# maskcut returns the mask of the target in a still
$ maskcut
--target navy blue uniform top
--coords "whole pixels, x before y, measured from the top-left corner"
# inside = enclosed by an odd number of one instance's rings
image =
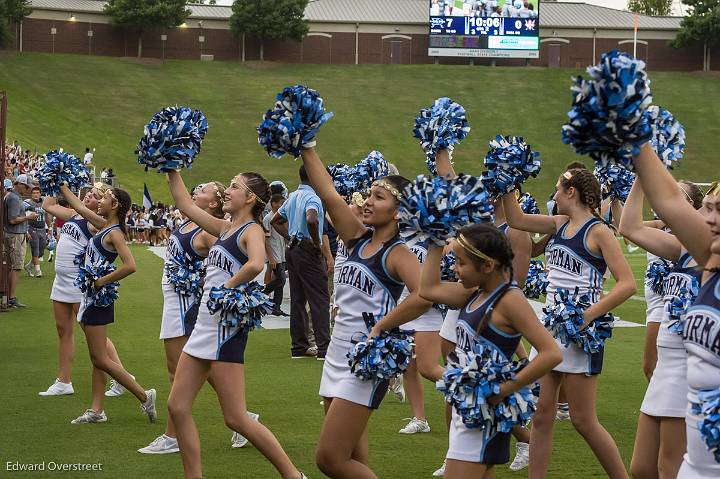
[[[688,355],[687,363],[688,399],[692,402],[697,402],[696,393],[701,390],[712,390],[720,388],[720,272],[715,272],[704,282],[694,303],[688,310],[684,324],[683,339]]]
[[[201,228],[197,226],[188,232],[183,233],[182,230],[190,221],[186,221],[174,231],[170,237],[166,252],[166,260],[170,260],[174,258],[185,258],[185,253],[187,253],[195,260],[202,260],[206,257],[198,253],[193,245],[194,238],[201,232]]]
[[[110,263],[114,262],[118,255],[117,251],[109,251],[103,244],[103,240],[113,229],[120,229],[119,225],[115,224],[95,234],[88,243],[85,261],[85,264],[96,264],[101,261],[106,261]]]

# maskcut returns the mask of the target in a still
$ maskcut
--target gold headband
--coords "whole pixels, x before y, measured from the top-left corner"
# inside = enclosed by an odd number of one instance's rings
[[[365,202],[365,200],[360,192],[353,192],[351,196],[351,202],[357,206],[358,207],[363,207]]]
[[[713,181],[715,182],[712,182],[706,194],[706,195],[715,196],[719,194],[720,194],[720,183],[717,181]]]
[[[239,184],[249,193],[255,197],[257,202],[264,206],[266,205],[266,202],[261,199],[256,193],[252,191],[249,187],[244,181],[244,180],[240,179]]]
[[[457,238],[458,243],[467,251],[471,254],[481,259],[494,263],[497,262],[493,259],[480,251],[468,242],[466,238],[461,234]]]
[[[372,186],[377,186],[385,189],[395,197],[398,201],[402,201],[402,196],[401,192],[394,187],[394,186],[384,179],[373,181]]]

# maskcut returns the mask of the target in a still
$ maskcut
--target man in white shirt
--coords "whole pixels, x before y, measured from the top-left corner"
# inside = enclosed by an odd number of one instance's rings
[[[89,147],[86,147],[86,152],[84,156],[83,162],[85,166],[91,165],[93,160],[93,156],[94,156]]]
[[[265,230],[266,242],[266,252],[268,260],[268,268],[271,272],[272,279],[265,285],[265,294],[273,293],[273,310],[271,314],[286,317],[290,315],[281,310],[281,306],[283,297],[283,291],[286,280],[285,268],[286,264],[285,252],[286,246],[284,237],[270,224],[272,219],[283,204],[285,200],[282,194],[273,194],[270,201],[271,211],[266,214],[263,220],[263,226]]]

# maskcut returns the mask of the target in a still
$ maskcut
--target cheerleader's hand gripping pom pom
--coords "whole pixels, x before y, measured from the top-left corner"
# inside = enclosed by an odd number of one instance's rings
[[[661,259],[652,263],[647,270],[645,284],[656,294],[663,295],[663,284],[670,272],[672,265],[664,259]]]
[[[273,304],[268,296],[264,294],[262,285],[255,281],[251,281],[234,288],[216,287],[211,288],[207,304],[208,309],[211,314],[219,313],[219,323],[226,327],[239,327],[248,332],[256,328],[262,327],[262,317],[272,312]]]
[[[679,335],[683,335],[685,316],[687,311],[696,299],[699,292],[700,286],[697,278],[693,277],[689,284],[680,288],[678,295],[669,302],[666,307],[668,312],[669,318],[668,330]]]
[[[446,148],[451,155],[455,145],[459,143],[466,137],[470,130],[466,117],[466,113],[463,106],[446,97],[436,99],[432,106],[421,110],[415,121],[413,135],[420,140],[421,145],[426,155],[426,165],[432,175],[437,175],[435,158],[439,150]]]
[[[413,354],[414,340],[414,331],[395,328],[389,331],[383,331],[377,336],[370,338],[362,332],[357,340],[353,340],[354,346],[346,355],[352,373],[363,380],[385,380],[394,378],[406,371]],[[363,313],[363,318],[369,330],[378,322],[373,314]]]
[[[96,289],[95,283],[98,279],[107,275],[115,271],[115,266],[111,263],[105,261],[97,264],[80,265],[79,272],[74,284],[90,299],[95,306],[100,307],[106,307],[115,302],[118,297],[119,282],[114,282],[108,283]]]
[[[431,178],[421,175],[412,183],[405,188],[398,212],[400,233],[409,245],[429,239],[439,246],[444,246],[447,239],[455,237],[458,230],[469,224],[494,221],[494,210],[489,196],[480,178],[463,174],[459,174],[456,178],[449,180],[438,177]]]
[[[539,153],[534,151],[527,145],[522,137],[518,137],[497,135],[495,139],[489,142],[490,149],[485,157],[484,162],[486,169],[482,174],[482,180],[489,193],[494,197],[498,197],[512,191],[530,177],[536,177],[540,171],[540,164]]]
[[[258,142],[267,152],[269,156],[279,158],[287,153],[296,159],[301,153],[303,148],[313,147],[315,143],[314,138],[321,126],[327,122],[334,114],[330,112],[326,113],[322,99],[317,91],[301,85],[296,85],[291,87],[287,87],[276,96],[276,102],[274,108],[266,112],[261,123],[256,129],[258,133]]]
[[[165,274],[168,280],[173,286],[176,292],[186,297],[193,297],[199,300],[202,295],[202,289],[200,285],[205,275],[205,271],[202,260],[194,258],[186,252],[183,256],[174,257],[165,264]]]
[[[50,151],[44,155],[45,161],[38,170],[36,176],[43,194],[51,196],[57,196],[60,192],[60,186],[63,184],[67,185],[70,190],[77,191],[83,186],[89,184],[89,175],[81,160],[75,156],[61,151]]]
[[[139,164],[145,165],[146,170],[150,168],[155,169],[160,173],[178,170],[182,168],[192,168],[193,161],[200,151],[202,142],[208,130],[208,122],[202,111],[196,110],[183,106],[165,107],[159,112],[155,113],[149,123],[145,126],[143,135],[138,144],[136,152]]]
[[[700,402],[700,410],[694,412],[698,412],[704,417],[698,424],[698,429],[703,440],[707,448],[714,456],[715,461],[720,463],[720,388],[713,390],[702,390],[698,392],[698,399]]]
[[[526,214],[540,214],[540,210],[534,197],[529,193],[524,193],[518,200],[522,210]]]
[[[602,193],[602,198],[605,199],[609,197],[624,202],[626,201],[632,186],[635,180],[635,174],[616,164],[612,164],[605,166],[595,166],[594,174],[600,184]]]
[[[617,163],[629,170],[633,170],[632,157],[638,154],[642,145],[650,140],[652,132],[645,113],[652,102],[652,96],[644,62],[629,55],[615,50],[602,55],[599,65],[588,67],[589,81],[577,76],[571,89],[573,97],[572,109],[568,112],[569,121],[562,127],[562,139],[564,143],[569,144],[580,154],[589,154],[600,166],[606,166],[611,163]]]
[[[490,348],[481,344],[476,344],[472,351],[463,352],[459,351],[450,354],[443,376],[436,384],[436,388],[444,394],[446,402],[453,406],[467,428],[480,428],[490,433],[495,431],[508,432],[516,425],[526,424],[535,411],[539,393],[539,385],[526,386],[502,399],[497,405],[491,404],[488,399],[499,394],[502,383],[513,380],[518,372],[527,362],[511,362]]]
[[[532,299],[536,299],[546,294],[547,287],[549,283],[544,263],[540,260],[531,260],[523,291],[526,297]]]
[[[683,126],[667,109],[653,105],[644,113],[651,126],[652,130],[651,144],[658,156],[663,162],[668,169],[673,169],[675,164],[683,157],[685,146],[685,131]]]

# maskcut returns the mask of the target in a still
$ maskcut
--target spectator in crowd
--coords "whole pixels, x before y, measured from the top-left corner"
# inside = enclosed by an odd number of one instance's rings
[[[270,281],[266,282],[265,290],[265,294],[272,294],[272,297],[274,306],[271,315],[286,317],[290,315],[282,311],[281,307],[283,296],[283,290],[286,280],[285,268],[286,268],[285,248],[286,250],[285,239],[277,230],[271,226],[271,220],[286,200],[281,194],[273,194],[270,201],[271,211],[266,214],[263,220],[266,238],[266,253],[268,261],[268,269],[271,273],[271,277]]]
[[[290,330],[292,343],[291,358],[315,357],[309,347],[308,334],[309,320],[306,308],[308,302],[317,348],[317,359],[324,360],[329,342],[329,297],[327,285],[327,266],[322,255],[322,245],[324,210],[320,199],[310,185],[304,165],[299,169],[300,185],[273,217],[271,223],[289,242],[286,258],[290,283],[291,306],[290,317]]]
[[[100,178],[102,182],[108,184],[110,183],[108,179],[108,173],[107,169],[103,168],[101,172],[101,174]]]
[[[90,147],[86,147],[85,153],[84,155],[83,162],[86,167],[92,165],[94,154],[93,155],[94,149],[91,153]]]
[[[27,175],[19,175],[14,182],[14,189],[7,194],[4,199],[4,249],[4,256],[7,260],[11,269],[8,287],[8,307],[25,307],[16,297],[16,288],[20,273],[23,268],[27,243],[26,238],[28,231],[28,222],[37,218],[37,213],[26,210],[22,197],[28,195],[32,186]]]
[[[40,260],[43,256],[47,243],[48,234],[45,213],[42,207],[43,201],[40,188],[34,185],[31,190],[31,197],[24,202],[28,205],[27,210],[34,211],[37,215],[36,219],[28,221],[30,247],[31,251],[31,262],[27,264],[26,269],[30,277],[42,277],[42,273],[40,265]]]

